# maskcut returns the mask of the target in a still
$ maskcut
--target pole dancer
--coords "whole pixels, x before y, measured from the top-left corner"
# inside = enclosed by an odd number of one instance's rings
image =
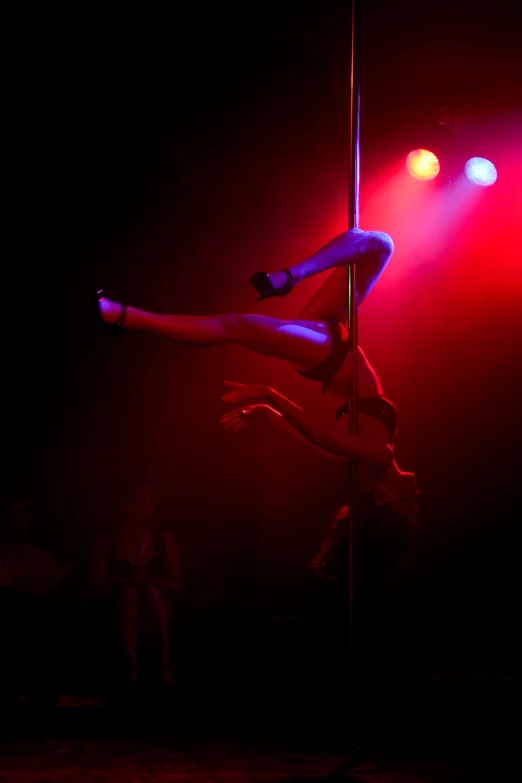
[[[278,423],[327,455],[347,460],[350,466],[358,464],[357,475],[349,484],[351,508],[357,514],[362,502],[370,517],[379,516],[376,528],[399,525],[405,520],[416,524],[418,491],[415,476],[399,469],[393,451],[397,430],[397,411],[392,402],[386,398],[377,373],[360,347],[352,348],[348,328],[348,286],[350,265],[357,263],[358,303],[363,303],[385,268],[393,252],[393,242],[387,234],[353,228],[341,233],[295,266],[271,273],[257,273],[251,280],[262,301],[268,297],[289,295],[300,281],[312,275],[331,269],[331,274],[295,319],[281,319],[255,314],[230,314],[207,316],[194,316],[154,313],[109,300],[99,291],[91,299],[91,323],[104,331],[120,333],[139,331],[173,342],[202,348],[234,343],[255,352],[289,362],[304,377],[317,382],[341,402],[334,421],[325,421],[304,411],[271,389],[240,384],[230,390],[235,394],[224,401],[240,406],[239,418],[250,415],[241,411],[261,400],[274,410]],[[319,566],[325,573],[341,549],[342,537],[335,536],[340,529],[333,526],[330,537],[331,546],[326,546]],[[353,516],[344,514],[350,540],[345,570],[353,580]],[[349,431],[351,385],[357,389],[357,432]],[[349,761],[343,769],[342,774],[353,766],[357,757],[353,725],[351,725]],[[353,682],[353,651],[349,651],[350,678]],[[348,704],[350,719],[355,708]],[[353,605],[350,597],[350,625]],[[360,526],[367,519],[358,519]]]
[[[364,301],[381,275],[393,252],[393,242],[387,234],[353,228],[343,232],[302,261],[286,270],[256,273],[251,280],[261,300],[271,297],[288,295],[299,282],[312,275],[331,269],[331,274],[295,319],[281,319],[255,314],[231,314],[207,316],[194,316],[153,313],[107,299],[98,291],[91,299],[91,321],[96,328],[117,333],[141,331],[172,342],[199,347],[235,344],[255,352],[289,362],[305,378],[319,382],[324,393],[329,392],[341,402],[335,420],[326,422],[294,405],[288,432],[297,430],[299,437],[328,454],[358,462],[366,468],[379,468],[383,472],[370,480],[380,504],[399,500],[405,506],[415,499],[414,477],[400,470],[394,458],[393,449],[397,428],[397,409],[385,396],[378,375],[361,348],[357,347],[357,376],[353,372],[353,356],[347,327],[348,309],[347,297],[349,265],[357,262],[359,304]],[[358,408],[358,434],[348,432],[350,383],[356,381]],[[248,400],[266,396],[264,392],[249,387],[244,392]],[[412,487],[407,500],[403,497],[407,481]],[[365,477],[365,473],[357,479],[359,485]]]
[[[358,344],[357,311],[381,275],[393,252],[393,244],[389,235],[376,231],[361,231],[358,227],[359,116],[359,80],[356,41],[356,1],[352,5],[352,81],[349,228],[295,266],[269,273],[259,272],[250,279],[259,296],[258,301],[271,297],[288,295],[302,279],[332,269],[327,280],[294,321],[253,314],[231,314],[207,316],[192,316],[154,313],[107,299],[100,290],[91,300],[91,320],[98,327],[112,332],[143,331],[177,343],[206,346],[234,343],[252,351],[290,362],[303,377],[319,381],[323,389],[344,400],[338,411],[337,425],[320,422],[270,388],[236,385],[224,401],[240,404],[240,410],[222,422],[236,429],[255,408],[267,408],[290,429],[325,453],[350,460],[348,534],[350,539],[348,573],[353,580],[353,534],[361,483],[361,466],[365,477],[370,470],[370,481],[366,483],[376,504],[389,510],[392,515],[416,520],[418,491],[414,475],[400,470],[393,456],[393,446],[397,429],[395,407],[385,396],[377,374]],[[350,637],[352,641],[353,586],[350,582]],[[353,650],[350,654],[350,679],[353,684]]]

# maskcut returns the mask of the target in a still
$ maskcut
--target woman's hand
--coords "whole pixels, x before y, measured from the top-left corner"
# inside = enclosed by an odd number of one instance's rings
[[[170,584],[167,579],[156,577],[152,577],[147,580],[147,585],[155,587],[161,592],[166,595],[172,592],[172,588]]]
[[[248,416],[250,419],[267,418],[271,415],[275,415],[280,416],[280,414],[268,405],[259,403],[252,405],[248,405],[244,407],[235,409],[224,414],[221,418],[220,423],[226,428],[231,429],[235,432],[241,429],[245,424]]]
[[[260,403],[266,403],[273,391],[270,387],[251,384],[241,384],[236,382],[224,381],[225,385],[230,387],[230,391],[224,394],[221,399],[227,404],[241,404],[248,401],[251,404],[255,402]]]
[[[44,597],[44,591],[31,577],[29,573],[19,573],[14,576],[12,583],[16,590],[23,594],[37,598]]]
[[[128,582],[132,585],[138,586],[147,583],[150,579],[149,571],[145,568],[132,568],[131,572],[128,578]]]

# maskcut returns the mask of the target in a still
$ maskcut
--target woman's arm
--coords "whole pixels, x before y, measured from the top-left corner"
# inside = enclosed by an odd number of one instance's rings
[[[155,586],[169,601],[173,601],[181,593],[181,569],[178,545],[173,535],[168,532],[164,532],[164,550],[165,572],[162,577],[148,577],[143,581],[147,584]]]
[[[326,425],[319,419],[309,414],[277,391],[269,389],[268,401],[280,412],[288,423],[296,429],[308,440],[315,445],[329,452],[351,460],[354,460],[369,467],[385,467],[393,461],[393,452],[391,447],[385,443],[365,438],[332,428]]]
[[[223,397],[224,401],[230,403],[241,403],[247,400],[264,398],[270,406],[282,415],[287,422],[312,444],[330,453],[346,459],[354,460],[372,468],[384,468],[393,461],[393,450],[388,444],[354,435],[347,432],[337,430],[325,424],[319,419],[309,414],[297,405],[275,390],[269,387],[251,386],[225,382],[234,389]]]
[[[316,445],[309,440],[287,421],[281,413],[266,403],[257,403],[259,404],[250,405],[224,414],[221,420],[225,427],[230,427],[237,430],[242,424],[243,418],[268,420],[274,427],[285,436],[305,447],[314,451],[320,454],[325,458],[335,462],[345,463],[346,459],[338,455],[325,450]]]

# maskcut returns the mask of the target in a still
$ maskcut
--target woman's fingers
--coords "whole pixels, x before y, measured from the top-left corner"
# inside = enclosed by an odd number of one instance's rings
[[[231,391],[222,396],[222,401],[229,403],[241,400],[244,396],[244,393],[240,391]]]
[[[237,410],[233,410],[225,413],[222,415],[221,420],[222,422],[234,420],[234,419],[238,418],[238,415]]]
[[[242,427],[244,423],[241,418],[241,414],[237,411],[231,412],[222,416],[220,421],[225,428],[231,428],[234,430],[238,429]]]
[[[231,390],[224,394],[221,398],[223,402],[228,403],[235,402],[238,398],[238,392],[240,395],[240,388],[245,385],[234,382],[225,380],[224,382],[226,386],[231,387]]]
[[[249,384],[241,384],[229,381],[225,381],[226,386],[233,387],[221,397],[222,401],[226,403],[239,402],[250,399],[263,397],[265,393],[265,388],[260,386]]]
[[[238,419],[235,420],[225,424],[224,425],[226,429],[230,429],[234,432],[238,431],[240,429],[244,426],[244,422],[243,422]]]

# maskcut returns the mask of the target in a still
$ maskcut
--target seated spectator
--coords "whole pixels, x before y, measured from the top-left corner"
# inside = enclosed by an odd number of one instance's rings
[[[138,643],[143,634],[147,637],[156,658],[160,680],[167,685],[174,685],[173,668],[170,652],[170,628],[176,600],[181,590],[181,572],[178,546],[173,535],[159,526],[155,516],[156,509],[154,493],[149,485],[139,485],[132,491],[122,515],[112,530],[97,537],[94,546],[92,564],[92,583],[96,591],[106,597],[116,620],[117,634],[125,654],[126,664],[126,679],[129,684],[136,684],[140,675],[138,660]]]
[[[56,619],[54,602],[65,579],[76,570],[73,566],[57,564],[52,553],[31,543],[30,534],[31,511],[26,497],[22,494],[10,496],[5,507],[0,532],[0,600],[4,634],[2,647],[3,675],[20,690],[49,684],[54,652],[52,648],[56,628],[54,624]]]

